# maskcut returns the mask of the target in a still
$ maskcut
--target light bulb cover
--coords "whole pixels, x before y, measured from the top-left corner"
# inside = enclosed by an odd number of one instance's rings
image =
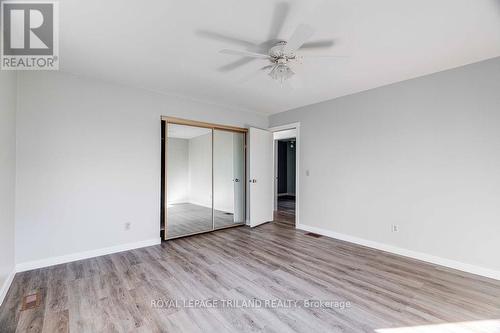
[[[270,77],[274,80],[279,81],[282,83],[287,80],[289,79],[295,74],[289,66],[285,64],[283,64],[277,63],[272,69],[269,74]]]

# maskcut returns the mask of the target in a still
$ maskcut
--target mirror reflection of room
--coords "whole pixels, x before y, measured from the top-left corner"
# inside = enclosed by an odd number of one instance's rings
[[[166,172],[167,176],[167,237],[170,238],[212,230],[213,223],[212,218],[212,129],[174,124],[168,124],[167,131],[166,160],[167,168]]]
[[[174,124],[168,123],[167,128],[166,161],[167,214],[166,225],[168,239],[199,233],[241,224],[245,222],[245,135],[242,133],[192,126]]]
[[[215,228],[225,227],[245,222],[245,184],[244,180],[245,176],[245,162],[244,147],[245,143],[244,134],[235,132],[219,130],[214,130],[214,212],[214,222]]]

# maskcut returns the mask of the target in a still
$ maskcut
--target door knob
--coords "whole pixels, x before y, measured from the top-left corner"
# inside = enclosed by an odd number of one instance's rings
[[[248,181],[251,183],[255,183],[258,181],[256,179],[252,179]]]
[[[235,181],[233,182],[237,182],[241,181],[237,178],[233,180]]]

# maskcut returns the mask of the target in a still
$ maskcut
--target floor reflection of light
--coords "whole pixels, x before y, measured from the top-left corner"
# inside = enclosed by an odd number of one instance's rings
[[[500,319],[496,319],[494,320],[488,320],[474,321],[451,323],[435,324],[427,325],[392,328],[383,328],[374,330],[378,333],[447,333],[500,333]]]

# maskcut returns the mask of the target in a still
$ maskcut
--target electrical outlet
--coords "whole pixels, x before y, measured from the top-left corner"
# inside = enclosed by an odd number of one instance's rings
[[[394,223],[391,227],[391,231],[394,232],[399,232],[399,226],[395,224]]]
[[[130,230],[131,226],[131,223],[130,222],[126,222],[124,226],[125,228],[125,230]]]

